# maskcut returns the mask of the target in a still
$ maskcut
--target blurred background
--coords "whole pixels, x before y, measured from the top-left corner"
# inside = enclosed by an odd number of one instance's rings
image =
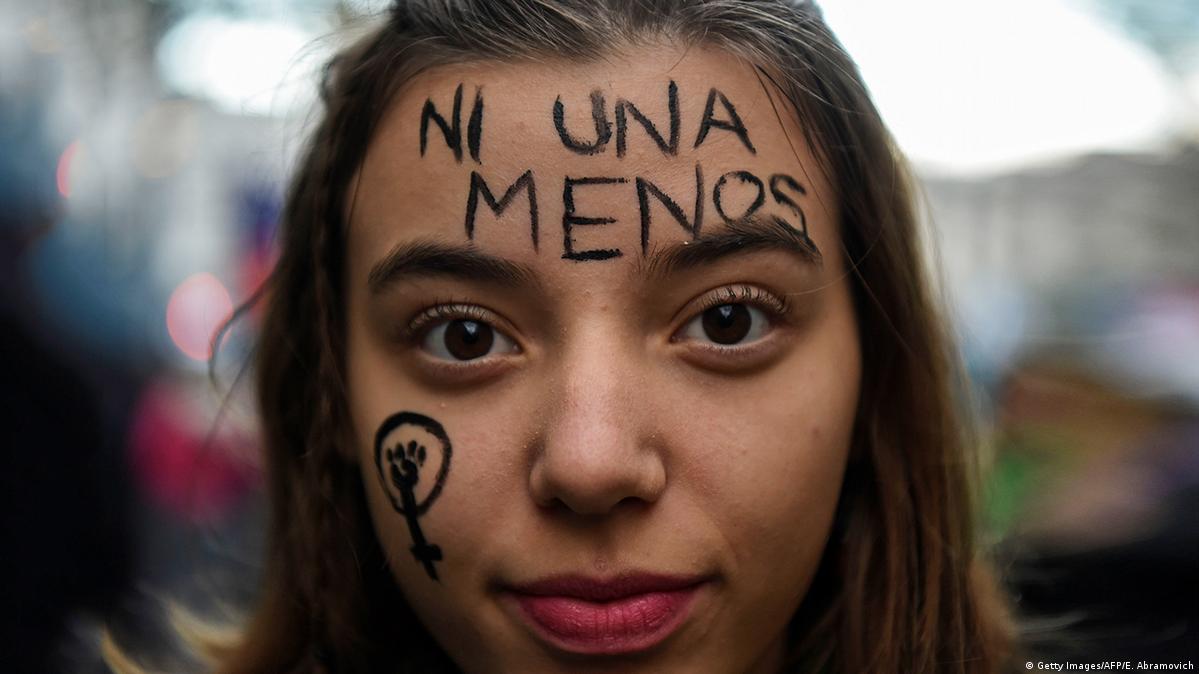
[[[214,331],[269,273],[284,182],[313,115],[316,78],[327,57],[388,4],[375,0],[0,0],[0,350],[2,401],[0,669],[6,672],[100,671],[97,628],[104,624],[167,670],[175,667],[162,619],[165,599],[216,612],[251,596],[257,577],[263,515],[252,402],[241,377],[256,319],[251,312],[230,335],[217,360],[215,387],[206,371]],[[1199,0],[825,0],[826,18],[855,57],[888,123],[924,180],[942,282],[974,385],[990,472],[983,514],[1031,642],[1042,654],[1078,662],[1199,660]]]

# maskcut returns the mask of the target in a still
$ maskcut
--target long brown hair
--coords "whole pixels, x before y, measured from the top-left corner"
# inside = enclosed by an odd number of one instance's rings
[[[795,114],[839,201],[841,238],[849,264],[863,356],[862,385],[851,456],[834,532],[810,590],[791,624],[791,664],[804,669],[845,672],[993,672],[1001,668],[1011,646],[1004,602],[976,547],[971,496],[972,448],[964,438],[955,406],[955,363],[926,280],[910,176],[849,58],[811,2],[708,0],[400,0],[381,27],[330,63],[323,88],[325,111],[291,186],[283,221],[281,256],[264,294],[268,305],[256,355],[256,379],[263,426],[271,513],[263,592],[239,639],[212,652],[221,673],[369,672],[379,663],[405,663],[403,672],[453,670],[399,594],[371,527],[359,471],[337,449],[350,438],[345,388],[344,268],[348,202],[374,127],[401,85],[421,70],[454,62],[540,58],[593,59],[620,45],[667,41],[683,46],[709,44],[754,64],[764,85],[785,101],[778,114]]]

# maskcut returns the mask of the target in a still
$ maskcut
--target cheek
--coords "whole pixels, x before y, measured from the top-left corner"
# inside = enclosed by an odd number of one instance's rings
[[[848,451],[853,405],[842,410],[800,389],[744,408],[721,406],[709,410],[706,419],[734,418],[730,421],[711,422],[697,426],[688,445],[705,448],[694,456],[692,470],[719,512],[724,514],[724,526],[738,536],[759,539],[773,536],[781,532],[806,534],[805,521],[820,520],[819,514],[831,510],[838,496]]]
[[[523,499],[528,500],[527,484],[523,478],[527,469],[521,449],[526,428],[516,420],[531,418],[527,397],[515,387],[492,388],[486,396],[451,397],[433,394],[414,383],[392,357],[373,348],[370,343],[356,343],[351,332],[351,355],[355,345],[361,348],[349,358],[351,411],[355,432],[354,458],[359,462],[376,533],[405,592],[416,602],[427,589],[444,594],[461,587],[461,578],[472,575],[471,563],[479,550],[502,531]],[[441,547],[443,557],[435,566],[442,583],[431,583],[410,550],[413,541],[408,518],[396,509],[386,490],[387,472],[376,463],[375,436],[382,421],[399,412],[414,412],[435,420],[443,429],[453,449],[449,466],[437,497],[416,521],[428,542]],[[428,487],[423,470],[415,492],[419,498]]]
[[[706,420],[700,423],[689,422],[682,447],[691,447],[689,472],[701,488],[696,493],[727,539],[746,580],[765,593],[786,594],[784,588],[801,594],[824,549],[840,492],[849,451],[859,389],[860,362],[851,322],[845,322],[841,329],[822,331],[813,342],[761,377],[716,388],[710,386],[688,418]]]
[[[517,391],[507,391],[482,404],[471,400],[451,402],[398,382],[375,405],[383,416],[396,409],[414,409],[439,419],[453,445],[452,463],[440,494],[431,507],[417,519],[424,537],[443,552],[435,564],[439,580],[433,581],[412,554],[413,538],[405,517],[392,507],[364,442],[358,446],[374,529],[400,590],[431,633],[448,652],[472,652],[502,634],[512,641],[512,627],[489,598],[487,561],[512,555],[512,546],[528,551],[529,496],[525,479],[527,464],[521,459],[523,425],[513,422],[527,412],[527,400]],[[373,433],[375,429],[361,426],[360,435]],[[476,671],[486,671],[487,665],[476,665]]]

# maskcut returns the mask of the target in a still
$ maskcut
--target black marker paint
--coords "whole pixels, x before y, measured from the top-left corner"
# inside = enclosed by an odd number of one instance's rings
[[[607,118],[603,93],[597,89],[590,94],[592,113],[596,134],[596,140],[592,143],[580,141],[571,136],[565,127],[564,118],[565,114],[561,96],[556,97],[553,109],[553,116],[556,129],[564,146],[577,153],[587,155],[597,154],[602,151],[611,137],[612,133],[611,123]]]
[[[451,118],[448,122],[438,111],[431,99],[427,99],[422,109],[420,124],[420,156],[424,156],[427,148],[429,121],[435,123],[441,131],[448,146],[453,153],[456,161],[460,163],[462,159],[461,113],[463,85],[459,83],[454,94]],[[477,91],[468,126],[468,143],[472,159],[481,163],[479,158],[482,127],[483,101],[480,87]]]
[[[478,163],[482,163],[480,158],[482,125],[484,106],[482,95],[482,87],[476,88],[476,95],[467,129],[467,139],[469,152],[473,160]]]
[[[574,190],[575,186],[627,183],[627,178],[595,177],[573,178],[567,176],[564,180],[563,198],[564,210],[563,220],[564,246],[563,258],[578,261],[597,261],[620,257],[623,253],[618,249],[600,249],[581,251],[574,251],[572,237],[572,227],[582,225],[602,225],[616,222],[615,218],[607,217],[584,217],[575,215]]]
[[[399,412],[389,417],[380,425],[375,438],[375,460],[381,483],[395,510],[405,517],[413,542],[410,550],[431,578],[439,581],[434,563],[443,559],[441,547],[427,543],[417,519],[426,512],[441,492],[449,469],[452,452],[451,444],[441,424],[426,416],[412,412]],[[421,467],[429,460],[437,457],[440,452],[440,466],[434,479],[432,488],[424,498],[418,501],[415,490],[419,480]],[[427,448],[419,439],[426,435],[437,441],[438,447]],[[396,441],[385,448],[385,441],[392,436]]]
[[[749,138],[747,130],[731,101],[726,98],[723,93],[713,87],[709,94],[699,132],[693,147],[697,148],[703,143],[711,128],[728,130],[736,133],[743,143],[751,153],[756,154],[756,150]],[[714,118],[714,108],[717,97],[728,112],[729,120],[719,120]]]
[[[653,183],[641,177],[636,177],[636,186],[639,204],[641,227],[641,247],[643,256],[647,251],[651,218],[649,195],[653,196],[666,207],[671,216],[691,234],[693,240],[698,239],[702,225],[705,196],[703,185],[703,177],[701,165],[697,163],[695,168],[696,184],[696,193],[694,218],[688,222],[686,215],[678,204]]]
[[[463,85],[459,84],[455,91],[453,102],[452,121],[448,123],[442,115],[438,113],[431,99],[427,99],[422,109],[420,124],[420,153],[423,158],[425,154],[427,145],[427,136],[430,119],[440,128],[448,145],[453,152],[456,161],[461,162],[462,157],[460,119]]]
[[[758,210],[765,202],[765,187],[761,180],[748,171],[734,171],[723,174],[716,183],[713,192],[713,200],[717,212],[726,223],[732,224],[748,217]],[[737,178],[742,184],[754,184],[757,189],[757,194],[754,200],[744,213],[735,218],[729,217],[723,207],[723,191],[730,177]]]
[[[526,170],[519,178],[508,187],[501,198],[497,201],[481,175],[477,171],[472,171],[464,224],[468,239],[473,239],[475,219],[480,194],[484,201],[497,217],[504,212],[520,190],[525,189],[528,197],[531,235],[534,250],[538,249],[539,240],[538,217],[538,209],[534,176],[531,170]]]
[[[806,196],[806,190],[795,178],[786,174],[772,174],[769,179],[770,190],[773,197],[776,202],[787,207],[797,214],[800,220],[800,227],[797,231],[810,241],[806,220],[806,215],[798,203],[781,190],[780,184],[784,184],[799,194]]]
[[[669,132],[670,136],[669,141],[665,140],[654,123],[647,117],[632,103],[623,99],[618,99],[615,112],[616,120],[616,144],[618,157],[624,157],[626,152],[627,114],[631,116],[638,121],[664,154],[674,156],[678,151],[680,122],[678,100],[678,89],[676,84],[672,79],[668,86],[668,107],[670,122]]]

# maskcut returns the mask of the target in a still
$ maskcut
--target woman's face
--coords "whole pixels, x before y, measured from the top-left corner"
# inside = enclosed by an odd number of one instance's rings
[[[349,401],[373,522],[403,593],[441,646],[467,671],[550,672],[602,671],[693,672],[772,671],[780,662],[786,624],[804,596],[827,542],[849,447],[859,383],[859,347],[837,227],[837,206],[789,107],[771,98],[751,67],[716,50],[640,50],[594,62],[487,63],[439,68],[409,82],[386,114],[351,192],[347,277]]]

